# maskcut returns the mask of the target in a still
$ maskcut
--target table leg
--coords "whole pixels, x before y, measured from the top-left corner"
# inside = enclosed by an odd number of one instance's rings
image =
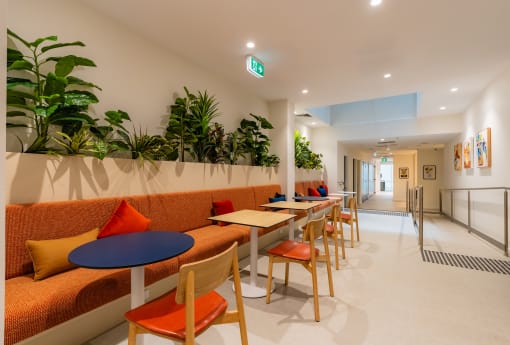
[[[294,241],[295,233],[295,225],[294,218],[291,218],[289,221],[289,240]],[[295,214],[294,210],[290,209],[291,214]]]
[[[264,287],[257,286],[257,282],[258,272],[257,268],[258,252],[258,227],[250,227],[250,272],[249,283],[241,282],[242,294],[243,297],[253,298],[257,298],[266,296],[266,288]]]
[[[132,309],[144,304],[144,266],[137,266],[131,268],[131,307]],[[137,335],[137,339],[136,343],[139,345],[143,345],[144,338],[142,334]]]

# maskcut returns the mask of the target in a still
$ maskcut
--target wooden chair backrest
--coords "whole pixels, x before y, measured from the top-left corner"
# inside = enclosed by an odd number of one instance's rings
[[[341,206],[338,204],[334,204],[331,209],[331,219],[333,222],[337,222],[339,218],[340,211],[339,207]]]
[[[237,241],[232,246],[223,252],[215,256],[203,260],[182,265],[179,272],[176,295],[175,299],[177,303],[182,304],[185,302],[186,289],[188,276],[194,277],[194,294],[196,298],[207,293],[215,289],[225,281],[228,279],[232,272],[232,268],[235,260],[237,264]],[[193,271],[192,275],[188,274]]]
[[[303,236],[303,240],[306,241],[310,241],[311,245],[313,246],[316,238],[320,237],[325,235],[325,215],[323,215],[319,218],[310,220],[307,222],[305,230]]]

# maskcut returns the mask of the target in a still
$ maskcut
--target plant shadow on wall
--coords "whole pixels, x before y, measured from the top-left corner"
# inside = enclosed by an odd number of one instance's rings
[[[21,147],[20,152],[65,155],[93,156],[101,160],[107,157],[129,158],[144,162],[171,160],[237,164],[241,157],[250,159],[251,166],[277,167],[280,158],[269,152],[271,141],[265,132],[273,128],[270,122],[262,116],[251,114],[252,119],[243,119],[235,131],[226,134],[223,124],[212,121],[220,115],[218,100],[206,91],[193,93],[184,87],[185,97],[177,97],[170,110],[166,132],[162,135],[150,135],[142,128],[127,130],[126,122],[131,122],[129,114],[122,110],[107,110],[102,120],[93,117],[90,106],[100,102],[92,90],[102,90],[98,85],[71,75],[76,71],[97,66],[91,59],[75,55],[50,55],[63,48],[69,49],[86,47],[81,41],[60,43],[57,36],[46,36],[30,42],[8,29],[9,45],[7,52],[7,127],[11,132],[24,127],[29,133],[25,135],[16,135]]]
[[[300,132],[296,130],[294,134],[295,144],[295,166],[298,168],[308,169],[319,170],[323,168],[322,159],[322,154],[313,152],[310,147],[310,141],[307,140],[306,137],[301,136]]]

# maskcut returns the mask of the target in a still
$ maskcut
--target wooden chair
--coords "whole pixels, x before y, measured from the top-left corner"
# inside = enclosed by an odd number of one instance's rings
[[[350,236],[351,248],[354,247],[354,234],[353,236],[354,224],[356,225],[357,242],[361,241],[360,240],[359,232],[358,217],[357,206],[357,202],[355,197],[350,197],[348,200],[348,207],[349,213],[342,212],[340,216],[341,221],[342,225],[342,229],[344,223],[350,225]]]
[[[269,258],[268,274],[266,296],[266,303],[270,304],[270,299],[272,283],[272,275],[273,263],[285,263],[285,285],[288,285],[289,271],[289,263],[297,263],[302,265],[311,273],[313,287],[315,320],[320,321],[318,298],[317,273],[317,262],[325,262],[327,267],[330,296],[334,296],[330,259],[327,235],[325,229],[325,217],[324,214],[321,218],[308,221],[302,238],[304,242],[299,242],[287,240],[268,250]],[[320,254],[319,249],[315,247],[315,239],[323,236],[324,254]]]
[[[179,271],[177,288],[156,299],[129,311],[124,315],[129,322],[128,345],[136,345],[136,334],[149,333],[188,345],[195,344],[195,337],[212,325],[217,324],[238,322],[240,328],[241,344],[248,345],[247,332],[241,290],[237,251],[237,241],[229,249],[213,257],[200,261],[182,265]],[[227,301],[213,290],[227,280],[231,273],[233,273],[237,310],[227,310]]]
[[[335,262],[336,260],[335,267],[337,271],[339,268],[338,241],[339,234],[340,235],[342,254],[342,258],[344,259],[346,258],[345,253],[345,248],[344,239],[343,228],[340,223],[340,204],[334,204],[331,209],[331,213],[325,216],[327,220],[326,225],[326,230],[327,236],[333,240],[335,247]]]

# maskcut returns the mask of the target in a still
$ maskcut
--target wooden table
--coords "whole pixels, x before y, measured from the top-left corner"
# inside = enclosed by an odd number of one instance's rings
[[[250,210],[242,210],[226,214],[207,218],[211,220],[250,226],[250,278],[248,284],[242,282],[242,296],[252,298],[264,297],[266,294],[266,288],[257,286],[256,281],[258,272],[257,270],[258,248],[258,228],[268,228],[294,218],[296,215],[273,212]]]
[[[309,202],[303,203],[305,202],[287,201],[279,201],[276,202],[260,205],[261,207],[272,208],[285,209],[289,209],[293,215],[295,210],[306,210],[308,213],[308,221],[312,215],[312,211],[313,207],[319,206],[321,204],[317,202]],[[294,224],[294,220],[293,218],[289,220],[289,240],[294,240],[294,232],[295,228]]]

